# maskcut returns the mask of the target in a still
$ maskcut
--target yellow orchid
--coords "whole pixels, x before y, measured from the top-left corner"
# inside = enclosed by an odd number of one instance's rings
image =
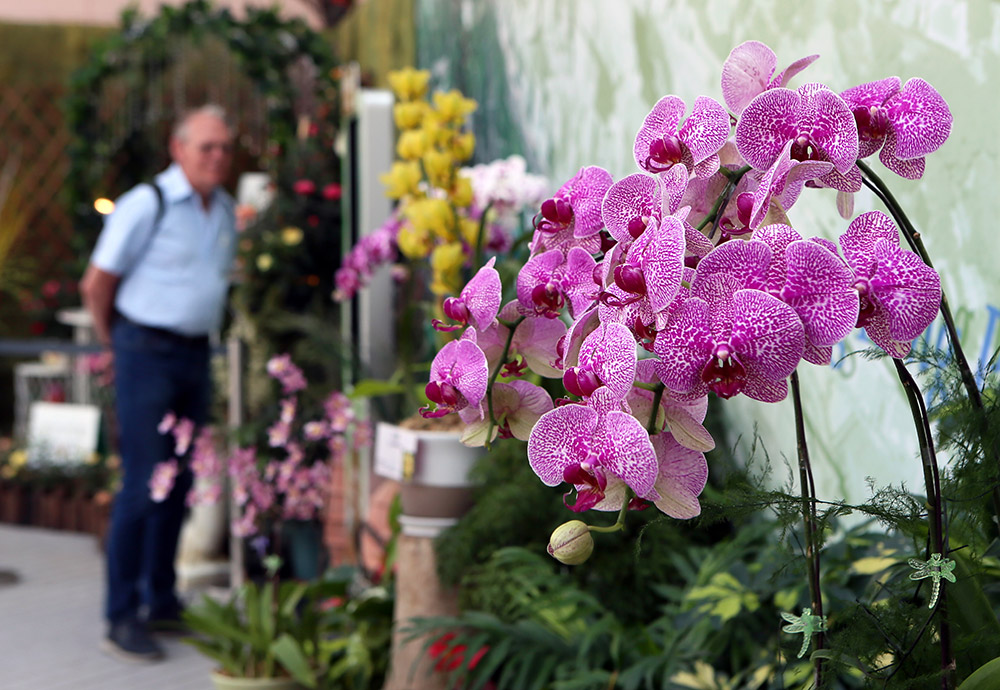
[[[398,156],[407,161],[418,160],[424,155],[428,148],[427,138],[425,132],[418,130],[409,130],[401,133],[397,143],[396,151]]]
[[[256,259],[256,267],[262,272],[267,272],[274,264],[273,258],[270,254],[262,253]]]
[[[414,161],[410,162],[400,162],[396,161],[393,165],[389,173],[381,175],[379,179],[387,187],[386,195],[391,198],[398,199],[408,195],[417,193],[422,176],[419,163]]]
[[[470,132],[456,136],[452,144],[452,153],[457,160],[462,161],[469,160],[473,155],[475,147],[475,137],[473,133]]]
[[[401,130],[408,130],[420,127],[424,120],[425,115],[429,112],[429,105],[422,101],[406,102],[396,104],[393,109],[395,125]]]
[[[389,72],[387,76],[390,87],[400,101],[414,101],[423,98],[426,94],[431,72],[424,70],[418,70],[408,67],[401,70]]]
[[[287,246],[295,246],[301,243],[304,237],[304,233],[299,227],[289,226],[281,229],[281,241]]]
[[[435,108],[442,121],[460,124],[464,122],[466,116],[476,110],[477,106],[476,100],[465,98],[459,90],[453,90],[446,92],[434,92],[433,99]]]
[[[472,204],[473,198],[473,192],[471,180],[467,177],[462,176],[458,176],[449,194],[452,203],[457,207],[466,207]]]
[[[430,253],[431,247],[430,234],[427,230],[423,230],[416,228],[411,224],[406,224],[399,230],[396,241],[399,249],[407,258],[415,260],[424,258]]]
[[[404,212],[410,223],[417,230],[435,235],[447,241],[453,239],[453,233],[455,221],[454,212],[446,200],[442,199],[419,199],[408,204]]]
[[[450,153],[434,150],[428,150],[423,157],[423,166],[430,184],[441,189],[449,189],[452,185],[452,180],[455,170],[455,162],[453,157]]]
[[[16,469],[26,465],[28,458],[27,452],[22,449],[18,449],[11,452],[7,459],[8,465]]]
[[[431,254],[430,262],[433,273],[433,277],[430,289],[436,295],[441,296],[459,293],[461,280],[460,270],[466,259],[465,250],[462,244],[458,242],[437,245]]]
[[[477,246],[478,238],[480,230],[480,222],[464,217],[460,220],[459,231],[463,240],[471,247]],[[486,243],[484,238],[483,245]]]

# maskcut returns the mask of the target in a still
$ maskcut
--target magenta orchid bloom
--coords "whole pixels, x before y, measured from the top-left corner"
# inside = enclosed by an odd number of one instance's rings
[[[698,177],[709,177],[717,171],[720,163],[718,153],[727,140],[730,130],[730,119],[723,106],[713,99],[705,96],[696,97],[691,115],[680,125],[686,109],[684,101],[677,96],[669,95],[661,98],[647,115],[635,138],[633,152],[636,163],[642,169],[655,174],[667,171],[676,164],[682,164]]]
[[[444,315],[459,325],[451,326],[444,325],[435,318],[432,323],[436,329],[442,331],[452,331],[468,325],[473,325],[480,331],[485,330],[495,319],[500,308],[502,287],[499,274],[495,268],[496,257],[492,257],[465,286],[457,298],[453,297],[445,299],[443,305]]]
[[[534,223],[537,235],[555,235],[570,231],[571,237],[586,238],[595,235],[603,228],[601,217],[601,203],[612,182],[612,176],[605,170],[597,166],[588,166],[583,168],[560,188],[553,197],[542,202],[540,212],[535,216]]]
[[[771,168],[781,155],[788,143],[792,142],[790,157],[798,161],[830,161],[836,169],[820,179],[824,185],[847,191],[857,191],[861,185],[860,173],[855,166],[858,152],[858,132],[851,109],[838,95],[821,84],[807,84],[794,91],[786,88],[776,88],[765,91],[752,100],[744,111],[736,127],[736,142],[740,155],[756,170],[765,171]]]
[[[818,55],[807,56],[798,60],[777,75],[773,75],[777,66],[777,56],[767,45],[758,41],[747,41],[733,48],[722,67],[721,85],[724,100],[732,113],[739,117],[747,105],[759,94],[769,89],[786,86],[789,80],[817,59]]]
[[[858,307],[853,273],[836,252],[835,247],[819,241],[805,241],[791,226],[776,224],[759,228],[753,235],[753,241],[762,242],[770,247],[772,256],[766,280],[768,292],[793,307],[803,324],[806,338],[805,360],[817,364],[829,364],[832,353],[831,346],[839,342],[851,332],[857,323]]]
[[[642,173],[636,173],[627,176],[611,185],[602,203],[602,217],[609,234],[619,243],[629,243],[639,237],[645,230],[651,219],[660,219],[662,202],[662,187],[656,177]]]
[[[496,423],[492,428],[491,443],[498,435],[502,438],[517,438],[525,441],[529,438],[531,431],[541,416],[553,408],[553,402],[550,395],[542,388],[527,381],[515,380],[508,383],[496,381],[492,389],[492,412]],[[485,446],[490,425],[489,419],[484,418],[467,425],[460,440],[467,446]]]
[[[852,110],[858,127],[860,143],[859,158],[865,158],[880,151],[880,159],[886,167],[904,178],[914,180],[922,177],[925,165],[924,157],[938,149],[951,133],[952,115],[945,100],[932,86],[922,79],[912,78],[901,88],[901,80],[897,77],[890,77],[882,80],[865,83],[842,92],[841,96]]]
[[[572,404],[555,408],[541,417],[530,434],[527,451],[530,466],[546,485],[555,486],[565,481],[574,485],[577,496],[571,510],[581,512],[597,506],[604,498],[609,479],[618,478],[642,498],[653,489],[658,470],[656,455],[645,428],[628,413],[621,410],[621,404],[607,388],[594,392],[586,405]]]
[[[430,380],[425,389],[428,399],[436,405],[436,409],[423,408],[419,411],[423,417],[437,417],[471,408],[476,417],[483,418],[482,401],[486,393],[489,375],[486,357],[475,341],[475,331],[466,331],[471,337],[447,343],[436,355],[431,365]]]
[[[741,393],[764,402],[778,402],[788,394],[786,378],[796,368],[805,348],[804,328],[793,308],[763,291],[771,256],[770,249],[764,243],[733,241],[717,248],[700,263],[689,297],[674,310],[666,327],[658,333],[653,349],[665,365],[660,371],[663,384],[683,397],[699,397],[710,390],[724,399]]]
[[[898,230],[891,219],[882,212],[872,211],[861,215],[853,221],[839,240],[847,262],[855,274],[854,286],[860,296],[860,312],[857,325],[864,328],[870,340],[895,358],[902,358],[909,354],[911,341],[920,335],[932,322],[940,310],[941,296],[940,278],[936,271],[925,264],[918,255],[900,247]]]
[[[811,160],[802,161],[792,158],[791,154],[794,142],[788,141],[773,164],[761,177],[759,186],[752,196],[752,209],[746,226],[754,230],[762,224],[769,209],[771,200],[775,199],[781,204],[782,210],[786,211],[794,204],[806,182],[829,175],[834,169],[833,164],[827,161]]]
[[[541,316],[556,319],[567,306],[571,317],[586,310],[595,298],[598,290],[593,277],[596,262],[589,253],[578,247],[574,247],[566,254],[556,248],[534,256],[526,262],[517,277],[517,297],[522,306]]]

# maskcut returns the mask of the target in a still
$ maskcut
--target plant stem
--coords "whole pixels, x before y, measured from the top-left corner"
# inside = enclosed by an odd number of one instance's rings
[[[522,315],[512,322],[501,322],[501,324],[508,328],[508,334],[503,351],[499,360],[489,379],[487,389],[486,395],[488,407],[489,423],[485,441],[485,445],[488,449],[492,439],[493,430],[497,421],[494,417],[492,393],[494,384],[507,360],[510,349],[516,328],[523,322],[526,317]]]
[[[476,244],[472,269],[473,272],[477,271],[482,265],[483,243],[484,233],[486,225],[487,215],[493,206],[491,201],[483,210],[480,221]]]
[[[928,522],[931,547],[931,551],[946,556],[949,552],[945,530],[939,476],[933,440],[925,405],[915,380],[900,360],[892,358],[911,409],[919,443],[929,511]],[[946,690],[954,687],[954,674],[955,662],[951,651],[950,630],[947,613],[946,589],[942,587],[938,596],[939,632],[941,655],[941,687]]]
[[[656,428],[656,420],[660,404],[665,387],[661,382],[654,389],[654,395],[650,417],[647,427],[647,431],[651,435],[658,432],[653,430]]]
[[[708,233],[710,238],[714,235],[716,227],[716,222],[720,213],[731,196],[741,178],[752,169],[751,166],[745,166],[734,172],[729,172],[723,173],[729,181],[723,191],[717,198],[713,206],[709,212],[699,223],[695,228],[700,231],[710,223],[713,223],[713,227],[712,232]]]
[[[820,577],[820,563],[817,540],[817,520],[815,504],[815,486],[812,473],[805,432],[803,411],[797,370],[792,373],[790,378],[793,403],[802,500],[802,512],[805,531],[806,555],[811,606],[813,615],[822,617],[823,613]],[[823,659],[816,658],[814,664],[814,684],[816,688],[821,688]],[[816,649],[825,648],[825,635],[821,630],[815,633]]]
[[[969,399],[978,415],[982,434],[984,439],[988,426],[987,415],[980,391],[960,342],[957,327],[946,294],[942,288],[941,311],[952,347],[953,354]],[[919,234],[888,187],[869,166],[859,159],[857,165],[863,173],[863,183],[875,193],[888,209],[900,227],[912,250],[918,254],[927,266],[933,268],[931,260],[923,244]],[[994,512],[994,527],[1000,532],[1000,449],[993,447],[983,450],[989,455],[998,471],[997,481],[992,490],[992,497]]]
[[[626,488],[623,504],[620,510],[616,521],[613,525],[607,526],[602,526],[588,525],[588,530],[592,532],[607,533],[615,532],[621,530],[625,524],[625,520],[629,505],[631,500],[635,495],[631,488]]]

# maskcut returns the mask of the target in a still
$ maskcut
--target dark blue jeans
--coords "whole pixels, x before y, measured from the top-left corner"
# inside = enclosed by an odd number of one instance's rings
[[[179,536],[186,509],[184,500],[193,480],[189,470],[180,473],[171,494],[162,503],[152,502],[148,485],[155,465],[174,457],[173,434],[160,434],[156,428],[169,410],[200,425],[206,422],[210,398],[209,351],[207,341],[188,340],[118,319],[112,329],[119,444],[123,474],[122,486],[114,501],[107,547],[107,574],[106,619],[115,622],[137,616],[141,606],[146,605],[151,619],[175,612],[178,602],[175,591],[176,576],[174,564]]]

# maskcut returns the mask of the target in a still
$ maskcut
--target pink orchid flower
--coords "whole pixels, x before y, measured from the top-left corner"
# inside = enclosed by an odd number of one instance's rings
[[[747,41],[733,48],[723,65],[721,83],[723,97],[731,112],[738,117],[752,100],[761,93],[769,89],[786,86],[789,80],[817,59],[818,55],[807,56],[796,61],[776,76],[777,56],[766,44],[758,41]]]
[[[634,158],[639,167],[652,173],[662,173],[681,163],[698,177],[709,177],[718,170],[720,163],[718,152],[724,145],[729,135],[730,127],[729,117],[722,105],[713,99],[705,96],[700,96],[695,100],[691,115],[680,125],[686,109],[684,101],[677,96],[669,95],[661,98],[647,115],[635,138],[633,149]]]
[[[440,331],[452,331],[468,325],[473,325],[480,331],[485,330],[495,319],[500,308],[502,287],[499,274],[494,267],[497,257],[492,257],[465,286],[458,297],[446,298],[442,306],[445,316],[458,324],[449,327],[436,319],[432,320],[434,328]]]

